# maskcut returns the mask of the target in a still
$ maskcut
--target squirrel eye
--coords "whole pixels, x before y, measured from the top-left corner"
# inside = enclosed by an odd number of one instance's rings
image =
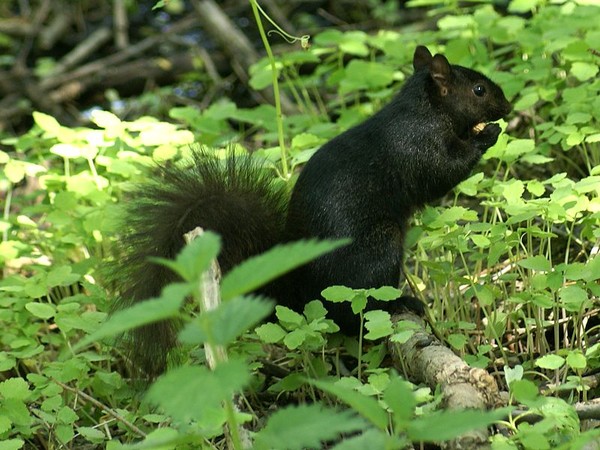
[[[484,86],[480,84],[474,86],[473,91],[476,96],[481,97],[486,93],[486,90]]]

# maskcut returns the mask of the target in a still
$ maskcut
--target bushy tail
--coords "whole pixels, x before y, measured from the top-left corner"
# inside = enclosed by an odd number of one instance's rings
[[[198,226],[220,233],[223,244],[218,263],[224,273],[249,256],[263,252],[281,241],[284,226],[288,192],[284,183],[279,182],[252,157],[231,156],[226,159],[220,159],[202,150],[193,151],[190,164],[182,165],[171,164],[153,169],[148,181],[138,185],[132,190],[124,204],[124,212],[121,222],[116,260],[108,275],[120,298],[117,302],[118,309],[159,295],[164,285],[175,280],[176,276],[167,268],[149,261],[150,257],[174,258],[184,245],[184,234]],[[161,322],[135,329],[126,341],[133,364],[151,378],[165,371],[168,353],[175,345],[178,326],[171,322]]]

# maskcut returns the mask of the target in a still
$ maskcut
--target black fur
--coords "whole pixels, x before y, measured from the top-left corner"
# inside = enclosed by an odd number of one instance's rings
[[[155,295],[169,278],[166,270],[147,262],[147,256],[173,257],[183,244],[182,235],[199,225],[222,234],[224,245],[219,262],[224,271],[244,259],[269,248],[278,242],[310,237],[329,238],[353,238],[352,244],[325,256],[287,276],[267,289],[282,304],[300,311],[308,301],[318,298],[324,288],[337,283],[356,288],[397,286],[400,277],[404,237],[411,214],[426,203],[442,196],[467,177],[483,152],[496,142],[500,132],[498,124],[488,124],[479,134],[473,131],[474,125],[499,119],[509,113],[511,108],[500,88],[482,74],[460,66],[452,65],[441,55],[432,56],[425,47],[417,47],[413,63],[415,71],[392,102],[372,117],[328,142],[306,164],[293,190],[286,219],[285,193],[247,159],[232,159],[225,166],[199,155],[188,170],[177,168],[159,169],[150,182],[137,188],[125,219],[128,231],[123,240],[126,256],[121,266],[125,270],[119,284],[127,304]],[[152,376],[164,369],[166,350],[174,344],[173,324],[157,324],[134,333],[135,363]],[[347,333],[357,333],[357,322],[347,303],[328,305],[330,316]],[[414,299],[400,300],[392,309],[404,302],[414,308]]]
[[[251,255],[262,253],[282,240],[288,197],[285,184],[275,182],[273,176],[248,157],[232,157],[222,160],[201,151],[194,151],[191,163],[186,167],[171,164],[164,167],[156,167],[148,181],[135,187],[129,194],[125,206],[119,238],[120,253],[115,262],[108,266],[108,277],[120,295],[115,309],[122,309],[139,301],[159,295],[163,286],[177,279],[169,268],[147,261],[151,257],[174,258],[184,245],[184,234],[199,226],[220,232],[222,239],[222,247],[219,259],[221,270],[225,272]],[[133,330],[126,346],[135,365],[145,373],[154,376],[163,372],[166,367],[168,350],[174,348],[178,323],[160,322]]]
[[[366,121],[338,136],[323,146],[306,164],[294,188],[290,202],[286,228],[286,239],[293,240],[308,236],[324,238],[352,237],[352,244],[325,256],[296,272],[293,305],[298,310],[310,299],[318,298],[325,287],[338,283],[355,288],[366,288],[386,285],[397,286],[401,271],[403,239],[411,214],[427,202],[441,197],[467,177],[484,152],[497,141],[500,131],[498,124],[489,124],[477,135],[471,130],[475,124],[499,119],[512,110],[500,88],[482,74],[463,67],[452,65],[441,55],[432,56],[425,47],[417,47],[414,59],[415,72],[392,102]],[[356,331],[357,320],[346,304],[328,305],[330,316],[346,332]],[[472,91],[475,86],[483,87],[485,94],[479,97]]]

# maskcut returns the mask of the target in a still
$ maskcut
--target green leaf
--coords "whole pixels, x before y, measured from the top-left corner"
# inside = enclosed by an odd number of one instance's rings
[[[234,268],[223,278],[221,286],[221,295],[224,302],[236,296],[251,292],[278,277],[324,254],[347,244],[349,240],[323,241],[308,240],[279,245],[260,255],[250,258]]]
[[[574,351],[570,351],[567,356],[566,361],[567,365],[573,369],[580,370],[584,370],[587,366],[587,361],[585,357],[580,351],[576,350]]]
[[[301,346],[306,340],[308,336],[306,331],[302,329],[295,329],[290,332],[284,337],[283,342],[290,350],[294,350]]]
[[[558,369],[564,365],[565,359],[558,355],[550,354],[539,358],[535,361],[535,365],[541,368],[550,370],[554,370]]]
[[[119,129],[122,123],[120,119],[114,114],[108,111],[94,110],[91,114],[91,121],[101,128],[111,130]]]
[[[92,442],[97,442],[95,443],[101,442],[107,439],[106,435],[101,431],[91,427],[77,427],[78,433],[88,440]]]
[[[182,433],[181,435],[176,429],[163,427],[156,429],[148,434],[143,441],[134,444],[126,447],[121,447],[130,450],[174,450],[178,448],[176,444],[181,444],[185,448],[189,442],[189,437],[187,437]],[[109,446],[113,441],[107,442],[107,450],[111,450]],[[122,448],[118,446],[116,450],[120,450]]]
[[[210,231],[206,231],[186,245],[177,256],[175,260],[168,260],[161,258],[150,258],[168,267],[178,274],[186,281],[198,281],[203,272],[207,270],[213,260],[217,257],[221,244],[221,240],[218,235]]]
[[[147,400],[158,406],[179,423],[188,423],[193,420],[198,421],[200,426],[212,427],[223,423],[225,419],[223,402],[231,401],[233,394],[242,390],[250,382],[250,374],[247,366],[244,362],[233,359],[218,365],[213,372],[203,366],[194,366],[180,367],[170,371],[158,379],[149,389],[146,396]]]
[[[20,161],[14,160],[11,159],[4,167],[4,173],[8,180],[12,182],[13,184],[18,183],[25,177],[25,168],[24,164]]]
[[[187,295],[191,294],[189,284],[177,283],[166,286],[160,297],[142,301],[126,309],[115,312],[98,330],[82,340],[74,346],[74,350],[77,351],[93,342],[112,336],[118,335],[135,328],[162,320],[176,317]]]
[[[394,76],[394,72],[392,68],[381,63],[370,61],[365,61],[357,59],[352,59],[345,70],[345,77],[341,80],[340,87],[341,94],[362,89],[368,89],[372,90],[382,88],[392,83]]]
[[[518,365],[513,368],[505,365],[504,370],[505,379],[508,386],[510,386],[513,381],[517,381],[522,379],[524,371],[523,366]]]
[[[270,314],[273,308],[273,302],[259,297],[238,297],[220,304],[216,309],[204,312],[191,322],[186,325],[179,335],[180,341],[189,344],[209,343],[219,345],[226,345],[232,342],[238,337],[265,318]]]
[[[378,310],[368,311],[364,316],[366,321],[365,328],[369,331],[364,337],[365,339],[374,340],[389,336],[393,333],[391,318],[390,314],[384,311]]]
[[[471,430],[486,428],[493,423],[505,417],[509,410],[507,407],[492,411],[464,410],[443,411],[437,412],[415,419],[407,424],[407,434],[412,441],[420,441],[431,442],[444,441],[455,438]]]
[[[277,324],[271,323],[267,323],[257,327],[255,331],[261,340],[266,343],[269,344],[280,342],[287,334],[285,330]]]
[[[544,256],[539,255],[532,257],[526,258],[517,262],[518,265],[526,269],[538,271],[543,272],[548,272],[552,270],[552,265],[550,261]]]
[[[34,302],[30,302],[25,305],[25,308],[34,316],[45,320],[49,319],[55,315],[56,313],[54,306],[49,304]]]
[[[305,305],[303,313],[309,323],[315,320],[323,319],[326,317],[327,311],[320,300],[313,300]]]
[[[317,404],[307,405],[290,406],[273,413],[264,428],[255,435],[255,449],[291,449],[299,450],[313,448],[321,448],[324,442],[335,440],[341,435],[358,431],[364,429],[366,425],[365,421],[349,410],[341,411],[336,411]]]
[[[560,288],[559,297],[562,303],[563,307],[569,311],[573,311],[573,312],[581,310],[581,309],[588,300],[588,295],[587,291],[580,287],[576,285],[571,285]]]
[[[400,290],[396,288],[389,286],[385,286],[373,289],[369,289],[367,292],[368,295],[380,301],[390,301],[398,299],[402,294]]]
[[[571,73],[580,81],[585,81],[590,79],[596,76],[599,70],[598,65],[589,63],[581,62],[574,62],[571,68]]]
[[[24,379],[16,377],[10,378],[0,383],[0,397],[16,399],[17,400],[26,400],[30,396],[29,385]]]
[[[56,119],[50,115],[39,112],[33,112],[33,117],[34,121],[40,128],[48,133],[53,136],[60,136],[62,127]]]
[[[405,437],[391,436],[381,430],[373,429],[369,429],[360,434],[346,437],[330,450],[354,450],[377,449],[398,449],[409,448],[408,446],[409,442]]]
[[[350,301],[354,298],[356,290],[343,286],[339,286],[331,286],[322,291],[322,296],[327,300],[336,303],[340,303],[346,301]]]
[[[288,308],[283,306],[277,305],[275,309],[276,311],[276,316],[283,324],[287,325],[298,326],[305,322],[305,321],[302,315]]]
[[[73,284],[77,282],[81,279],[80,275],[72,272],[72,267],[67,265],[53,268],[47,275],[46,282],[47,287],[64,286],[68,286]]]
[[[0,441],[0,450],[17,450],[23,448],[23,447],[25,443],[22,439],[8,439]]]
[[[346,388],[332,382],[320,380],[309,380],[309,383],[324,391],[330,393],[349,405],[357,412],[375,426],[381,430],[385,430],[387,425],[387,414],[374,398],[365,396],[351,389]]]
[[[534,383],[529,380],[521,379],[512,382],[509,387],[511,393],[514,397],[517,402],[521,402],[527,405],[531,405],[532,406],[536,405],[540,398],[538,387]]]
[[[394,377],[384,392],[383,399],[393,412],[394,422],[398,425],[402,423],[406,423],[414,417],[415,411],[417,404],[413,391],[409,383],[398,377]]]

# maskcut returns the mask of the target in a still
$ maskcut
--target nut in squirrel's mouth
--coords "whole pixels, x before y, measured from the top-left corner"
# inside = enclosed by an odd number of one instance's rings
[[[487,123],[483,122],[481,122],[476,124],[472,127],[472,129],[473,133],[476,134],[480,133],[486,127]]]

